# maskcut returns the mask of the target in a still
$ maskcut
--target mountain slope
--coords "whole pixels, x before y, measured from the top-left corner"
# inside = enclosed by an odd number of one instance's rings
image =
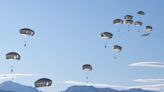
[[[136,89],[122,90],[116,90],[109,88],[96,88],[92,86],[74,86],[70,87],[64,91],[61,92],[157,92],[155,91],[151,91],[140,89]]]
[[[36,89],[36,88],[28,86],[26,86],[10,81],[6,81],[0,84],[0,92],[38,92],[40,91]]]

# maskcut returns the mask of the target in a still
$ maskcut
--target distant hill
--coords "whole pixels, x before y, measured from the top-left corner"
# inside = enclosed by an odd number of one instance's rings
[[[41,92],[38,90],[34,87],[27,86],[20,84],[10,81],[6,81],[0,84],[0,92]]]
[[[0,90],[0,92],[13,92],[15,91],[10,91]]]
[[[0,92],[12,92],[14,91],[10,91],[0,90]]]
[[[155,92],[157,91],[152,91],[140,89],[135,88],[127,90],[117,90],[109,88],[96,88],[92,86],[74,86],[70,87],[64,91],[61,92]]]

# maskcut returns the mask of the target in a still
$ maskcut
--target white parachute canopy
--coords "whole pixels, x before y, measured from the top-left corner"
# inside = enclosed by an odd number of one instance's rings
[[[138,15],[140,16],[140,20],[141,22],[141,17],[145,15],[145,12],[143,11],[138,11],[137,14]]]
[[[123,20],[121,19],[115,19],[114,21],[113,19],[113,24],[118,25],[123,24]],[[118,26],[118,32],[120,32],[120,28]]]
[[[138,27],[141,27],[143,23],[144,22],[139,21],[135,21],[134,24],[137,28]],[[138,32],[141,30],[138,28]]]
[[[124,20],[124,24],[128,25],[128,31],[130,31],[130,25],[134,24],[133,23],[133,20],[130,18]]]
[[[6,57],[7,62],[8,61],[15,62],[20,60],[21,56],[19,53],[15,52],[9,52],[5,55]],[[13,69],[14,67],[12,64],[11,69],[10,71],[13,72],[15,70]]]
[[[148,33],[152,32],[153,29],[152,26],[146,26],[145,29],[146,32]]]
[[[135,21],[134,24],[136,26],[142,26],[143,23],[140,21]]]
[[[123,18],[126,20],[132,20],[133,18],[133,16],[131,15],[127,15]]]
[[[136,13],[140,16],[144,16],[145,14],[145,12],[143,11],[139,11]]]
[[[122,51],[122,47],[118,45],[115,45],[112,47],[112,51],[116,53],[116,54],[121,52]],[[115,59],[118,57],[115,55],[114,58]]]
[[[118,53],[122,51],[122,47],[118,45],[114,45],[112,48],[112,49],[114,52],[118,52]]]
[[[123,24],[123,20],[121,19],[115,19],[114,21],[113,19],[113,24],[118,24],[116,25],[120,24]]]
[[[109,32],[104,32],[100,34],[100,38],[106,40],[111,39],[113,36],[113,34]]]
[[[110,38],[111,40],[113,36],[113,34],[109,32],[104,32],[100,33],[99,37],[104,40],[106,41],[105,44],[105,49],[107,46],[107,42]]]
[[[91,70],[92,72],[93,67],[92,69],[92,65],[88,64],[84,64],[82,67],[82,70],[86,72],[86,81],[88,84],[88,74]]]
[[[87,71],[92,71],[92,66],[89,64],[85,64],[82,66],[82,70]]]
[[[23,28],[19,30],[19,33],[23,36],[34,36],[35,32],[31,29],[29,28]],[[26,47],[27,41],[25,39],[24,43],[25,41],[24,46],[25,47]]]

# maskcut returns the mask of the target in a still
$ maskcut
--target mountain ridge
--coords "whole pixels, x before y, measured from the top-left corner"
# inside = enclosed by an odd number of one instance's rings
[[[146,90],[138,88],[134,88],[126,90],[117,90],[110,88],[97,88],[93,86],[72,86],[68,88],[64,91],[60,91],[63,92],[156,92],[158,91],[154,91]]]
[[[41,92],[39,90],[34,87],[28,86],[23,85],[12,81],[6,81],[0,84],[0,92]]]

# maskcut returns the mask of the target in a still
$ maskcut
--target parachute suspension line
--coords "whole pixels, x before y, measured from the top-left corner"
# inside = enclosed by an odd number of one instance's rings
[[[118,34],[120,38],[121,36],[121,32],[119,27],[117,28],[118,30]]]
[[[114,59],[117,59],[116,55],[115,57],[114,55]]]
[[[24,47],[28,46],[27,45],[27,41],[25,39],[24,41]]]
[[[104,46],[104,48],[107,48],[107,41],[104,40],[103,42]]]
[[[14,66],[11,66],[10,73],[13,74],[14,70]],[[12,81],[14,78],[14,76],[12,76],[11,79]]]
[[[114,53],[114,58],[116,61],[117,57],[117,53]]]
[[[11,73],[15,72],[14,71],[13,67],[14,69],[14,66],[11,66],[10,74]]]
[[[11,68],[10,72],[13,73],[13,69]]]
[[[140,15],[139,20],[142,21],[142,16],[141,17]]]
[[[138,32],[140,32],[140,27],[137,28]]]
[[[119,33],[120,31],[120,29],[117,25],[117,29]]]
[[[141,20],[142,16],[139,17],[140,22],[142,22],[142,18]],[[137,29],[139,29],[138,32],[140,32],[140,30],[141,26]]]
[[[109,39],[105,41],[105,48],[107,48],[109,44],[110,39],[109,41]]]
[[[114,52],[113,55],[114,55],[113,59],[116,61],[118,61],[118,59],[120,52]]]
[[[86,73],[86,82],[87,84],[89,79],[88,74],[88,70]]]
[[[105,43],[104,47],[107,48],[107,43]]]
[[[128,32],[130,32],[130,25],[128,25]]]
[[[108,43],[109,40],[106,40],[105,42],[105,46],[103,47],[107,48],[108,46],[109,41]]]
[[[108,42],[106,40],[104,43],[104,47],[107,48],[107,46]]]
[[[121,37],[121,32],[120,34],[121,30],[120,32],[120,28],[121,27],[117,26],[117,30],[119,34],[119,37]]]
[[[25,42],[24,47],[26,47],[26,43]]]

